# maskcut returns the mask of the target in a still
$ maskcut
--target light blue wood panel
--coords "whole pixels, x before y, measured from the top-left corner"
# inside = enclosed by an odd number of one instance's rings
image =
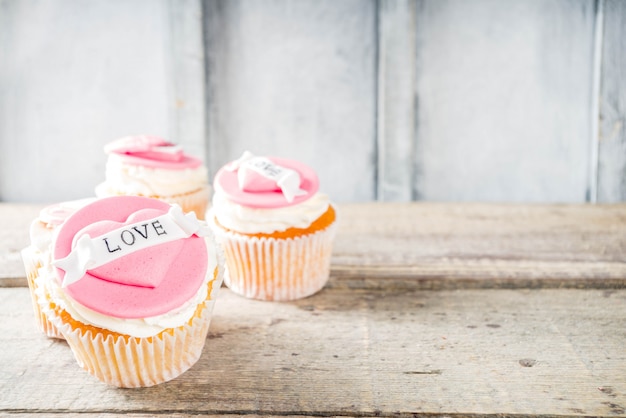
[[[416,88],[417,69],[416,4],[415,0],[384,0],[380,2],[379,17],[378,89],[377,138],[378,147],[377,172],[377,198],[382,201],[409,201],[413,199],[414,157],[416,134],[416,107],[417,103]]]
[[[238,157],[245,150],[264,155],[274,155],[302,160],[315,168],[319,173],[322,189],[336,201],[363,201],[375,199],[376,80],[376,2],[359,0],[289,1],[209,1],[204,2],[206,20],[208,123],[209,159],[213,173],[225,162]]]
[[[136,0],[125,2],[112,2],[107,0],[79,1],[62,1],[0,0],[0,200],[42,202],[65,200],[92,195],[94,186],[104,179],[105,158],[102,148],[105,143],[120,136],[138,133],[152,133],[189,145],[197,153],[204,156],[204,113],[201,9],[199,1]]]
[[[165,32],[166,64],[170,72],[167,82],[171,91],[165,103],[170,111],[169,121],[170,125],[168,138],[184,147],[185,151],[204,160],[206,159],[206,126],[205,63],[203,31],[203,10],[201,0],[167,0],[166,4],[168,16],[167,23],[170,30]]]
[[[598,202],[613,202],[626,201],[626,2],[621,0],[607,0],[605,3],[602,60],[602,75],[600,93],[600,113],[598,165]]]
[[[624,2],[612,0],[557,0],[545,2],[473,0],[331,1],[224,1],[202,0],[64,1],[0,0],[0,200],[54,202],[89,195],[104,175],[103,144],[116,137],[133,133],[153,133],[183,144],[188,151],[206,158],[212,172],[244,150],[301,159],[318,169],[323,187],[336,201],[391,200],[584,201],[597,193],[599,201],[626,200],[626,152],[624,80]],[[594,100],[594,80],[599,86],[600,103]],[[595,6],[604,4],[604,14]]]
[[[585,202],[591,181],[590,160],[592,113],[591,105],[595,9],[595,2],[586,0],[562,1],[424,0],[417,3],[417,129],[416,136],[414,198],[429,200],[531,201],[550,202]]]

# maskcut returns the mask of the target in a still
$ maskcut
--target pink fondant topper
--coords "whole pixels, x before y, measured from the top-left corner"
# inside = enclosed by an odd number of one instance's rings
[[[104,149],[107,154],[116,154],[123,157],[125,161],[133,164],[156,168],[180,169],[197,167],[202,164],[201,160],[184,154],[181,147],[156,136],[142,135],[124,137],[107,144]]]
[[[216,175],[214,183],[216,190],[222,190],[229,200],[244,206],[256,208],[278,208],[294,205],[307,200],[315,194],[319,187],[319,181],[315,171],[301,162],[274,157],[262,157],[256,156],[246,151],[241,157],[220,169]]]
[[[54,245],[54,265],[65,291],[78,302],[97,312],[121,318],[141,318],[163,314],[181,305],[194,296],[205,277],[208,262],[206,243],[202,236],[208,234],[208,227],[196,219],[194,213],[183,214],[181,208],[153,199],[131,196],[123,196],[101,199],[79,210],[67,219],[60,229]]]

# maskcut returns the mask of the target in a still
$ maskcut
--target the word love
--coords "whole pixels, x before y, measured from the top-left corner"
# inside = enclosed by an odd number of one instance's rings
[[[166,235],[168,233],[158,219],[151,222],[133,226],[131,228],[114,231],[114,234],[108,234],[104,237],[102,239],[106,246],[107,252],[112,253],[118,251],[122,251],[122,244],[126,247],[131,247],[136,244],[138,240],[142,241],[157,238],[162,235]]]
[[[257,170],[261,174],[269,178],[276,179],[280,176],[286,171],[281,167],[273,163],[269,160],[264,158],[254,158],[247,162],[248,166]]]

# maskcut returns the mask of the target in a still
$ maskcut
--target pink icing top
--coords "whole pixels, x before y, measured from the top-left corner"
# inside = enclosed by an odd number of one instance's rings
[[[279,208],[299,204],[311,198],[319,190],[319,180],[314,170],[305,164],[298,161],[274,157],[256,157],[244,154],[244,157],[221,168],[217,173],[214,180],[214,186],[216,190],[221,190],[229,200],[240,205],[253,208]]]
[[[181,148],[159,137],[144,135],[128,136],[114,141],[105,146],[105,152],[115,154],[121,157],[127,164],[137,165],[154,168],[177,170],[192,168],[196,168],[202,165],[202,161],[200,159],[184,154]]]
[[[72,214],[60,228],[54,247],[55,262],[69,256],[78,238],[87,236],[95,243],[106,248],[105,252],[123,254],[134,245],[142,246],[144,242],[147,247],[122,256],[96,268],[88,269],[79,280],[67,286],[65,290],[75,301],[99,313],[120,318],[143,318],[164,314],[182,305],[194,297],[205,278],[208,266],[208,258],[205,240],[196,235],[167,242],[159,243],[158,239],[172,233],[168,224],[158,222],[158,217],[168,213],[171,208],[169,204],[153,199],[131,196],[120,196],[98,200]],[[63,268],[56,266],[59,283],[64,280],[66,272]]]

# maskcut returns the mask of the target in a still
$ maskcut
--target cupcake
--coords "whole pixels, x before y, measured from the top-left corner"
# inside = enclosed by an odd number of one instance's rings
[[[105,181],[97,186],[95,190],[96,196],[103,197],[125,195],[149,197],[161,200],[171,204],[177,204],[186,212],[194,211],[198,219],[204,219],[210,196],[207,170],[200,159],[184,154],[181,147],[157,137],[145,136],[128,136],[109,143],[104,149],[108,156],[106,166]]]
[[[214,302],[222,280],[221,257],[210,230],[204,221],[198,221],[193,211],[185,215],[179,206],[144,197],[122,196],[97,200],[74,213],[60,226],[53,243],[53,262],[46,271],[49,285],[38,299],[41,309],[67,341],[79,365],[103,382],[120,387],[147,387],[173,379],[189,369],[200,358],[207,334]]]
[[[32,221],[30,227],[30,245],[21,251],[22,258],[25,268],[37,326],[47,336],[53,338],[63,338],[62,334],[58,331],[41,310],[37,301],[39,295],[45,285],[44,278],[40,277],[40,269],[44,269],[51,263],[50,249],[54,232],[70,215],[80,208],[93,201],[95,199],[83,199],[65,202],[48,206],[41,210],[37,218]]]
[[[259,157],[246,152],[241,158],[222,167],[215,176],[212,208],[209,212],[208,221],[224,249],[227,267],[224,282],[235,293],[253,299],[276,301],[287,301],[307,297],[322,289],[329,277],[332,246],[336,228],[336,211],[326,194],[318,193],[319,183],[317,175],[311,168],[300,162],[276,157]]]

